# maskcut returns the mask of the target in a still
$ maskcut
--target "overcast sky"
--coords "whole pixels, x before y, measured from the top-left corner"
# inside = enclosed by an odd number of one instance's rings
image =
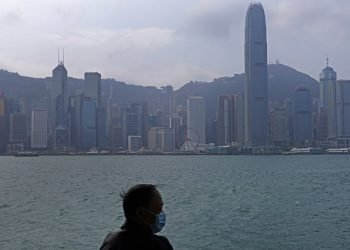
[[[26,76],[41,77],[51,76],[51,70],[57,65],[57,48],[65,48],[65,64],[70,76],[82,78],[85,71],[99,71],[104,78],[113,78],[130,83],[160,86],[168,84],[178,87],[191,80],[211,80],[216,77],[231,76],[235,73],[242,73],[244,69],[244,22],[246,10],[250,1],[238,0],[16,0],[1,0],[0,17],[0,67]],[[330,64],[338,73],[338,78],[350,80],[350,2],[346,0],[262,0],[267,20],[268,44],[268,61],[279,61],[317,78],[319,73],[325,65],[328,52]]]

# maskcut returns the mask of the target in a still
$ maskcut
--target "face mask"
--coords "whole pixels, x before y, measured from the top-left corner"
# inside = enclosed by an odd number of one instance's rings
[[[150,225],[151,227],[151,229],[154,234],[158,233],[162,230],[165,225],[166,221],[166,215],[163,211],[159,214],[154,216],[156,216],[156,218],[155,223]]]
[[[150,211],[145,209],[148,212],[155,216],[155,222],[149,226],[154,234],[158,233],[162,230],[165,225],[166,221],[166,215],[164,211],[160,211],[162,212],[160,214],[156,214]]]

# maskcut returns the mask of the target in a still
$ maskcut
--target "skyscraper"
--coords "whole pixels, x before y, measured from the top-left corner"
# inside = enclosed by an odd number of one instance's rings
[[[246,78],[245,87],[245,134],[246,144],[250,146],[263,146],[268,144],[268,90],[267,67],[267,52],[266,31],[266,27],[264,10],[261,3],[252,3],[247,10],[245,24],[245,74]]]
[[[337,110],[337,137],[342,140],[347,140],[346,146],[349,146],[350,138],[350,80],[343,80],[337,82],[336,88]]]
[[[288,111],[286,107],[275,107],[271,113],[271,120],[270,118],[271,124],[271,141],[273,145],[278,146],[285,146],[289,144],[289,134]]]
[[[96,101],[97,106],[99,107],[101,104],[101,74],[97,72],[87,72],[84,74],[84,78],[85,90],[84,92],[86,97],[89,97]]]
[[[51,127],[53,134],[54,144],[55,148],[60,147],[65,147],[70,145],[70,117],[67,111],[68,103],[67,80],[67,71],[65,67],[63,61],[59,61],[58,66],[54,69],[52,73],[53,83],[52,99],[51,118]]]
[[[320,121],[326,126],[325,130],[326,134],[324,136],[326,140],[331,140],[336,138],[336,127],[337,129],[336,120],[337,122],[336,113],[336,89],[337,75],[335,71],[328,65],[328,57],[327,59],[327,65],[320,74],[320,113],[324,112],[323,119],[324,117],[325,121]]]
[[[162,87],[161,105],[162,117],[162,125],[166,127],[169,127],[170,125],[170,120],[171,116],[175,113],[175,101],[173,87],[169,85]]]
[[[96,103],[92,98],[88,97],[84,97],[82,101],[81,116],[81,145],[80,143],[81,148],[86,150],[92,148],[96,148],[97,144],[97,129],[96,131],[97,125]]]
[[[235,126],[234,128],[235,122],[234,123],[235,114],[235,110],[234,103],[235,105],[235,100],[234,96],[219,96],[218,99],[217,117],[216,130],[216,145],[219,146],[228,145],[235,141]]]
[[[6,148],[8,141],[8,119],[7,104],[7,100],[3,93],[0,93],[0,153],[4,152],[6,149]]]
[[[187,101],[187,136],[193,144],[205,144],[206,142],[206,128],[205,109],[205,105],[204,98],[199,96],[191,96]]]
[[[31,147],[34,148],[47,148],[48,134],[48,110],[43,108],[36,108],[32,110],[31,117]]]
[[[296,89],[295,96],[294,104],[295,116],[295,125],[294,127],[295,131],[294,133],[295,139],[294,141],[296,145],[300,145],[305,146],[310,143],[311,143],[312,139],[312,101],[309,89],[305,87],[300,87]]]
[[[26,117],[24,114],[16,113],[12,113],[14,114],[10,114],[10,125],[9,141],[12,145],[13,146],[17,144],[22,144],[23,146],[26,142],[26,135],[27,131],[26,122]]]

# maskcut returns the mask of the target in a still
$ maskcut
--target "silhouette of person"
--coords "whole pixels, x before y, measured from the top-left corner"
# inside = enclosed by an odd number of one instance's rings
[[[123,209],[126,220],[119,231],[109,233],[106,237],[100,249],[101,250],[174,250],[167,238],[155,234],[161,231],[165,224],[166,218],[163,208],[163,200],[156,186],[151,184],[139,184],[130,188],[128,191],[121,194],[123,201]]]

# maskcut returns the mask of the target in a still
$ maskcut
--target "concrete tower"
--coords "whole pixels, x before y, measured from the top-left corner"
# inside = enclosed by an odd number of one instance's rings
[[[246,144],[250,146],[264,146],[268,144],[268,90],[267,67],[267,53],[266,30],[265,16],[263,6],[259,3],[251,3],[246,13],[245,36],[245,74],[246,78],[245,87],[245,134]]]

